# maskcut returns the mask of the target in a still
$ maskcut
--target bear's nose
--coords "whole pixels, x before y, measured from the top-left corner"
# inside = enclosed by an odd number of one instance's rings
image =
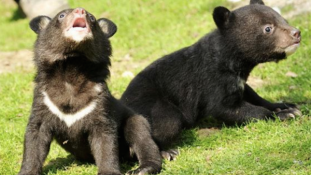
[[[292,36],[298,39],[300,39],[301,35],[301,32],[297,29],[295,29],[291,31]]]
[[[82,8],[76,8],[76,10],[75,8],[73,12],[78,14],[81,15],[85,14],[85,10]]]

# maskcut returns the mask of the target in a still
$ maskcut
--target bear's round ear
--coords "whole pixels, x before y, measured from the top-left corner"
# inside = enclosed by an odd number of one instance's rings
[[[97,21],[102,31],[109,37],[113,36],[116,32],[117,30],[117,26],[111,21],[105,18],[100,18],[102,19],[98,19],[98,21]]]
[[[29,24],[31,29],[36,33],[39,34],[42,29],[46,28],[49,23],[51,20],[51,18],[47,16],[39,16],[34,18],[30,21],[30,23]]]
[[[265,5],[263,1],[261,0],[250,0],[250,4],[258,4]]]
[[[223,29],[226,28],[229,22],[229,18],[231,13],[227,8],[223,7],[219,6],[221,7],[216,7],[214,10],[213,14],[213,18],[215,23],[219,29]]]

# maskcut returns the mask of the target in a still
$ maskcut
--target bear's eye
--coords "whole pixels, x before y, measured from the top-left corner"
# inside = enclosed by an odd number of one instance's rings
[[[91,15],[89,15],[90,20],[93,22],[95,22],[95,17]]]
[[[272,31],[272,27],[271,26],[267,26],[266,28],[265,26],[264,32],[267,33],[271,33]]]
[[[61,13],[59,16],[59,20],[60,19],[64,18],[66,14],[65,13]]]

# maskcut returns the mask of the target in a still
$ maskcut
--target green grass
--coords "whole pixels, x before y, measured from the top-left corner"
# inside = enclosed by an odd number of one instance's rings
[[[288,20],[291,24],[298,27],[302,32],[302,45],[294,55],[279,63],[270,63],[261,65],[252,72],[252,76],[260,78],[266,83],[255,90],[265,98],[272,101],[287,101],[299,104],[304,116],[291,121],[279,122],[281,121],[261,121],[243,126],[223,126],[219,129],[204,129],[200,128],[184,131],[176,147],[180,150],[181,154],[176,161],[163,163],[162,175],[181,174],[187,175],[196,174],[200,175],[209,174],[259,174],[277,174],[281,175],[302,174],[311,174],[311,122],[310,118],[311,100],[311,63],[310,59],[311,51],[311,22],[310,24],[311,14],[307,14]],[[217,1],[195,0],[183,1],[167,0],[163,1],[147,0],[133,0],[81,1],[70,0],[71,7],[84,7],[98,17],[107,17],[116,23],[119,29],[116,35],[111,39],[114,50],[112,61],[113,73],[110,80],[110,89],[115,96],[120,97],[131,79],[122,77],[121,73],[127,70],[131,71],[135,74],[152,61],[163,55],[193,43],[206,33],[215,28],[211,15],[214,6],[223,5],[230,6],[225,0]],[[17,174],[21,165],[23,146],[23,137],[31,106],[32,99],[34,71],[24,71],[20,70],[9,74],[0,74],[0,174]],[[1,4],[0,9],[3,14],[0,18],[0,51],[13,51],[23,49],[31,49],[36,36],[29,28],[27,19],[19,19],[13,18],[16,5],[0,0]],[[78,163],[54,142],[44,167],[44,174],[55,175],[84,174],[96,174],[97,169],[95,165]],[[123,171],[136,167],[124,163],[122,167]],[[286,76],[288,71],[295,72],[298,76],[294,78]],[[117,67],[124,62],[125,66]]]

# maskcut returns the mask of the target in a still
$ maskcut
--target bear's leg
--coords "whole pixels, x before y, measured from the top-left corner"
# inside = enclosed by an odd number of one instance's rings
[[[19,173],[19,175],[24,175],[28,174],[37,175],[41,174],[43,164],[48,154],[50,147],[50,146],[52,139],[52,135],[48,128],[46,127],[42,124],[34,123],[30,121],[27,127],[25,135],[24,148],[23,160],[21,169]],[[31,117],[30,116],[30,120],[35,118]]]
[[[217,111],[216,110],[214,115],[218,116],[218,117],[227,122],[240,124],[246,122],[256,119],[266,119],[273,116],[273,112],[265,108],[260,106],[256,106],[251,104],[247,102],[242,102],[242,104],[240,107],[232,108],[231,108],[224,106],[220,108]]]
[[[120,171],[118,153],[118,144],[116,136],[117,131],[112,129],[110,130],[106,130],[109,128],[106,128],[102,125],[98,126],[94,126],[90,132],[89,138],[88,138],[92,153],[94,157],[95,162],[98,168],[98,175],[121,175]]]
[[[153,137],[159,146],[161,151],[161,154],[162,158],[169,160],[175,160],[179,153],[177,149],[172,149],[166,150],[170,145],[170,144],[176,140],[184,127],[184,123],[186,123],[188,127],[194,123],[186,122],[186,118],[185,116],[177,107],[170,103],[163,100],[158,99],[153,107],[151,111],[152,125],[152,131]]]
[[[246,84],[245,87],[244,96],[244,100],[245,100],[250,103],[257,106],[261,106],[271,111],[280,112],[281,110],[285,110],[282,112],[288,111],[286,112],[290,112],[296,115],[296,116],[300,116],[301,114],[301,113],[298,108],[295,104],[287,103],[272,103],[264,99],[257,94],[250,86]]]
[[[256,106],[245,101],[243,101],[241,105],[238,107],[233,107],[235,108],[223,106],[216,111],[215,111],[214,115],[218,116],[218,117],[227,122],[239,123],[239,124],[250,121],[256,119],[262,120],[263,119],[274,118],[275,115],[281,119],[279,120],[283,120],[287,119],[292,118],[296,115],[291,111],[285,110],[277,112],[274,112],[260,106]]]
[[[170,103],[163,100],[158,99],[151,110],[152,135],[156,142],[159,146],[161,150],[166,149],[177,137],[181,132],[184,126],[185,117],[183,114],[177,107]]]
[[[159,173],[161,170],[162,166],[162,162],[158,146],[156,144],[152,139],[150,126],[148,122],[143,116],[137,115],[133,115],[128,118],[125,125],[124,132],[125,138],[129,145],[136,155],[139,161],[139,168],[133,171],[130,171],[126,174],[150,174]]]

